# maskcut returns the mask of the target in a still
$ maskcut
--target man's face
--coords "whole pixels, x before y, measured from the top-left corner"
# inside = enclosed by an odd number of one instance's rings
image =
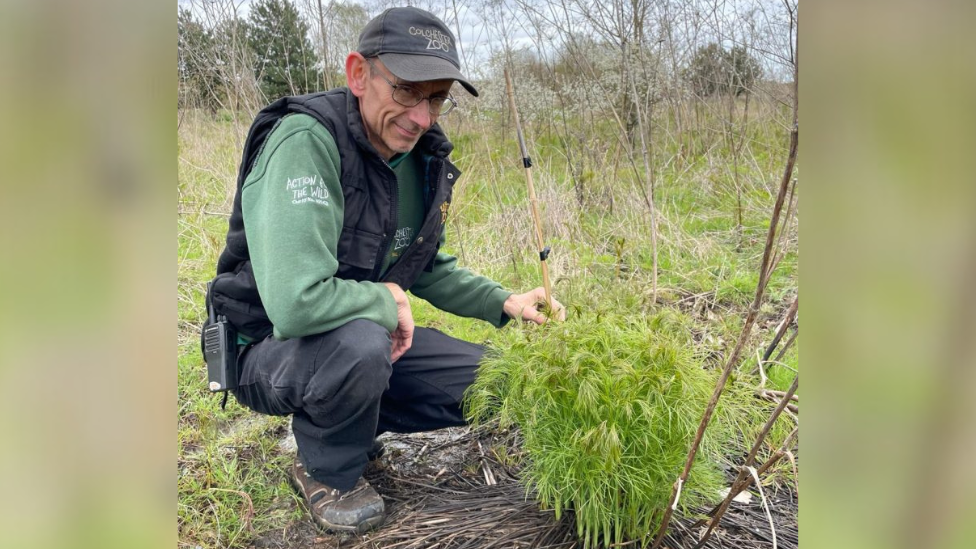
[[[453,84],[453,80],[440,80],[427,82],[409,83],[400,81],[387,70],[378,59],[371,59],[375,70],[372,74],[368,64],[364,61],[365,79],[359,93],[361,112],[369,140],[384,158],[389,159],[397,153],[405,153],[411,151],[421,137],[437,120],[437,116],[429,112],[430,103],[427,99],[412,107],[403,106],[393,99],[393,89],[387,80],[396,84],[408,85],[418,90],[425,96],[447,96]]]

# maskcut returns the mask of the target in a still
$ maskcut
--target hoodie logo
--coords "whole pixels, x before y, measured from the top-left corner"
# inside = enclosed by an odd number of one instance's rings
[[[286,191],[291,193],[291,203],[295,205],[309,203],[313,203],[325,206],[329,205],[329,193],[324,180],[316,174],[292,178],[288,177],[285,186]]]
[[[423,29],[411,26],[409,30],[410,35],[425,37],[428,41],[427,50],[439,49],[449,53],[452,43],[452,39],[449,35],[445,34],[438,30],[433,28]]]

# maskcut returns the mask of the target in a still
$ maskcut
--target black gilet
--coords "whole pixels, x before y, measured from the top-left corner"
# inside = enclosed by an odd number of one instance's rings
[[[293,113],[302,113],[312,116],[327,128],[334,137],[340,156],[340,180],[345,203],[343,226],[337,246],[338,270],[335,277],[352,280],[393,282],[408,290],[424,270],[430,271],[439,246],[439,240],[454,184],[461,173],[447,158],[454,147],[436,123],[421,139],[416,147],[421,153],[423,170],[424,221],[414,240],[391,268],[380,278],[383,260],[397,228],[398,195],[395,173],[366,138],[357,99],[346,87],[326,92],[281,98],[260,111],[252,124],[244,147],[225,247],[217,261],[217,275],[211,287],[211,296],[216,314],[225,316],[239,332],[253,339],[262,339],[272,333],[272,324],[264,310],[251,267],[241,205],[242,186],[268,136],[283,116]]]

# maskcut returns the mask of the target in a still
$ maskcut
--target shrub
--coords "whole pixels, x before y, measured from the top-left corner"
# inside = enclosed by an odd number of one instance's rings
[[[668,309],[652,317],[580,317],[540,328],[505,330],[483,362],[477,380],[466,395],[466,413],[475,424],[497,416],[502,427],[517,426],[521,431],[526,459],[522,476],[544,507],[555,509],[557,519],[566,508],[575,510],[578,533],[586,547],[641,538],[655,532],[670,497],[671,488],[680,473],[703,412],[716,383],[718,371],[704,368],[695,357],[690,320]],[[724,393],[679,501],[684,511],[716,501],[724,480],[718,461],[740,449],[741,432],[735,422],[756,414],[742,413],[745,407],[756,406],[750,391],[732,384]]]
[[[733,93],[737,95],[750,90],[754,84],[762,75],[762,68],[758,61],[742,46],[736,46],[728,51],[715,42],[697,49],[685,73],[694,93],[701,97],[706,97],[715,94],[724,94]]]

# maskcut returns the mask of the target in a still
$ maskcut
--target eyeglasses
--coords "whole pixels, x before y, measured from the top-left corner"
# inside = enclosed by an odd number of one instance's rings
[[[377,70],[371,59],[366,59],[370,66],[386,82],[393,88],[392,97],[394,101],[403,106],[408,107],[412,107],[417,105],[427,98],[429,102],[428,112],[433,115],[445,115],[452,111],[457,105],[456,100],[449,96],[426,96],[419,90],[411,86],[402,84],[396,84],[388,79],[381,71]]]

